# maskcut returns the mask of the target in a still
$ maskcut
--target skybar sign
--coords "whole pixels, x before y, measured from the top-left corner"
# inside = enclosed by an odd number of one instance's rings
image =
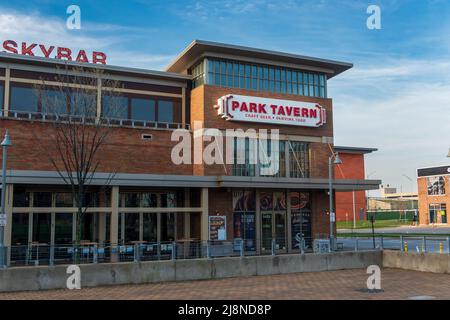
[[[229,121],[240,121],[265,123],[296,126],[315,127],[320,127],[326,123],[326,109],[317,103],[301,102],[295,101],[264,98],[248,96],[234,95],[230,94],[219,98],[217,106],[219,116]]]
[[[56,47],[52,45],[48,46],[41,44],[21,42],[21,43],[11,40],[5,40],[2,45],[4,50],[9,53],[32,56],[39,56],[47,58],[53,58],[63,60],[97,64],[106,64],[107,57],[105,53],[96,51],[88,52],[82,49],[78,50],[74,50],[64,47]]]

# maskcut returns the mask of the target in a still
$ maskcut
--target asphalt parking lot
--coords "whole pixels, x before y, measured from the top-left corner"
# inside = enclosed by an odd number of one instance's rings
[[[450,299],[450,275],[428,273],[395,269],[381,269],[381,291],[376,293],[367,291],[366,283],[368,276],[365,269],[290,274],[209,280],[161,283],[151,284],[113,286],[89,288],[83,288],[79,290],[55,290],[28,292],[0,293],[0,300],[29,299],[33,300],[37,299],[50,300],[60,299],[67,300],[109,300],[113,299],[138,300],[166,300],[170,299],[183,300],[198,299],[202,300],[211,299],[219,300],[236,299],[256,299],[285,300],[293,299],[308,300],[314,299],[335,300],[360,299],[366,300],[391,299],[415,299],[419,300],[430,299]]]

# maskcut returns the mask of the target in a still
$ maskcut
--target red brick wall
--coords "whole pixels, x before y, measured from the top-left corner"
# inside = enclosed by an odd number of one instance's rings
[[[312,193],[312,235],[314,239],[320,235],[324,236],[328,236],[330,228],[329,225],[329,217],[328,213],[329,209],[329,199],[328,192],[324,191],[317,191]],[[334,224],[334,234],[336,234],[336,224]]]
[[[114,128],[108,137],[108,141],[98,153],[102,160],[97,172],[113,172],[159,174],[179,174],[192,175],[192,167],[188,165],[174,165],[171,160],[171,149],[177,142],[171,142],[171,131],[124,128]],[[13,145],[9,150],[8,169],[19,170],[55,170],[49,159],[48,153],[56,155],[55,145],[53,136],[54,132],[48,123],[16,120],[0,120],[0,132],[8,129]],[[153,135],[153,141],[145,141],[140,137],[144,133]]]
[[[419,218],[419,224],[429,224],[429,204],[446,204],[447,210],[447,221],[450,222],[450,176],[445,176],[445,188],[446,194],[438,196],[432,195],[428,195],[427,181],[427,177],[419,177],[417,181],[418,181],[418,196]]]
[[[365,179],[364,154],[338,153],[343,163],[335,166],[335,179]],[[336,200],[335,204],[336,208],[336,217],[337,221],[353,221],[353,196],[351,191],[347,192],[335,192]],[[355,191],[355,204],[354,204],[356,220],[359,220],[360,212],[361,207],[366,213],[366,196],[364,191]]]
[[[192,90],[191,97],[191,126],[194,127],[194,121],[204,121],[203,128],[234,129],[241,129],[245,130],[252,128],[256,130],[261,129],[279,129],[279,134],[286,134],[302,136],[322,137],[324,136],[333,137],[332,99],[326,99],[306,97],[300,97],[296,95],[282,94],[276,94],[264,92],[259,92],[240,89],[203,85]],[[327,111],[327,123],[319,128],[288,126],[242,122],[238,122],[228,121],[218,116],[217,111],[214,106],[219,98],[230,93],[261,97],[320,103]],[[328,173],[327,159],[330,153],[330,148],[327,144],[321,143],[311,143],[310,147],[311,151],[311,177],[316,178],[328,178]],[[231,171],[231,166],[215,165],[194,165],[194,173],[197,175],[229,175]],[[204,145],[209,145],[206,141]]]

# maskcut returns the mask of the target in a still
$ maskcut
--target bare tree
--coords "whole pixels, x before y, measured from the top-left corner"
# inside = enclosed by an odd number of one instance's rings
[[[47,156],[52,165],[66,185],[70,187],[71,193],[77,209],[76,216],[76,237],[74,244],[79,247],[82,233],[82,222],[89,205],[85,200],[90,185],[101,164],[106,161],[101,154],[113,128],[116,119],[124,111],[119,91],[119,81],[108,80],[108,75],[99,69],[67,68],[60,71],[53,82],[42,79],[39,84],[35,86],[35,92],[41,104],[40,120],[49,120],[46,125],[50,130],[50,135],[41,138],[35,133],[36,139]],[[105,93],[104,100],[104,110],[97,106],[97,91],[99,80]],[[118,167],[107,176],[104,187],[107,187]]]

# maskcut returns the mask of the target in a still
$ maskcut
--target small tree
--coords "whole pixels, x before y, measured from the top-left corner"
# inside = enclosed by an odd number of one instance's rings
[[[107,75],[100,69],[67,68],[58,74],[50,86],[46,81],[41,79],[40,83],[35,87],[35,92],[41,104],[42,120],[49,120],[47,126],[50,130],[50,135],[43,137],[35,136],[41,147],[46,153],[49,160],[65,184],[69,187],[77,209],[76,216],[76,237],[74,244],[79,247],[82,233],[82,222],[89,205],[85,200],[85,196],[92,181],[101,164],[105,162],[101,155],[103,147],[108,143],[108,139],[113,127],[114,120],[120,113],[121,107],[118,81],[109,80]],[[100,112],[101,108],[97,106],[97,90],[99,80],[104,90],[109,92],[106,97],[105,109]],[[115,169],[109,175],[104,186],[107,186],[115,174]]]

